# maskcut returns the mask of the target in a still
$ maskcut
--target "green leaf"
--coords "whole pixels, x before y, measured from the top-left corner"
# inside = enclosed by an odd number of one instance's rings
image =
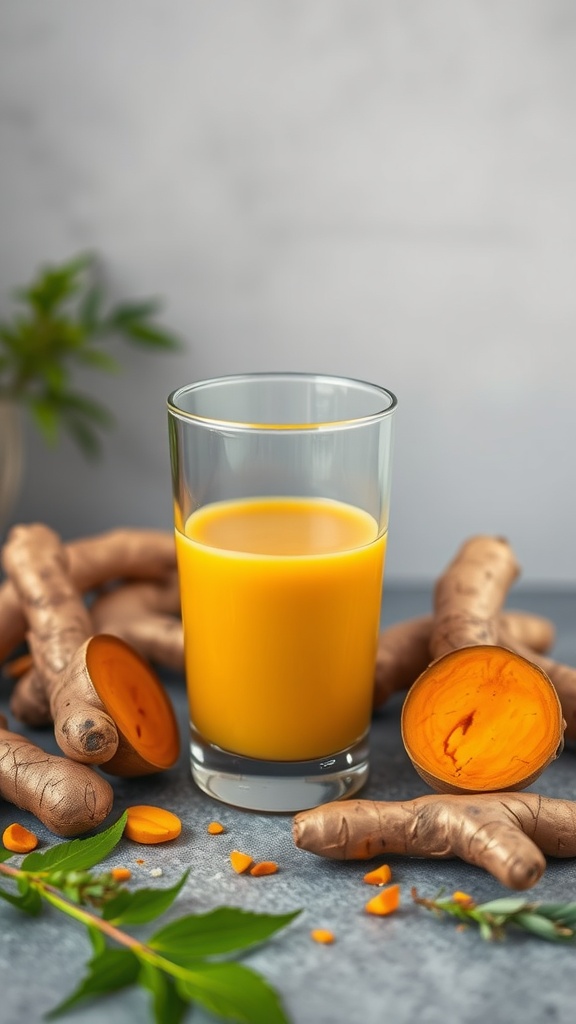
[[[560,925],[534,912],[523,912],[516,915],[513,919],[514,922],[524,929],[539,937],[550,941],[565,942],[570,942],[574,943],[576,941],[575,934],[563,935],[559,929]]]
[[[86,925],[87,932],[95,955],[100,955],[106,948],[106,941],[103,934],[96,925]]]
[[[143,924],[155,919],[168,910],[180,892],[188,877],[190,871],[186,871],[180,880],[173,887],[162,889],[142,889],[134,891],[123,891],[104,905],[102,913],[104,919],[116,925],[121,924]]]
[[[146,962],[142,962],[138,980],[141,986],[149,990],[152,995],[152,1005],[154,1017],[156,1024],[180,1024],[188,1007],[188,1000],[182,998],[177,989],[175,982],[169,977],[156,967]]]
[[[482,913],[494,915],[498,915],[502,914],[507,915],[516,914],[529,906],[525,898],[515,897],[503,897],[488,902],[477,905],[476,910]]]
[[[89,972],[72,994],[54,1008],[46,1015],[50,1019],[60,1015],[83,1000],[95,996],[118,991],[135,983],[140,970],[140,965],[137,957],[132,951],[106,948],[103,952],[94,957],[88,964]]]
[[[89,870],[109,855],[119,842],[123,834],[127,817],[126,811],[112,826],[92,837],[60,843],[43,852],[34,851],[26,856],[21,864],[21,869],[33,873],[52,871],[56,869],[60,871],[79,871]]]
[[[542,903],[536,904],[535,908],[539,914],[553,920],[558,921],[567,926],[576,928],[576,902],[569,902],[565,903]]]
[[[118,373],[120,369],[120,365],[117,359],[110,355],[99,350],[89,349],[84,349],[78,353],[77,357],[78,361],[89,367],[103,372],[114,373]]]
[[[31,916],[36,916],[41,912],[42,902],[40,895],[35,889],[28,887],[18,895],[8,892],[0,887],[0,898],[21,910]]]
[[[3,847],[0,847],[0,863],[4,862],[14,856],[14,852],[10,851]]]
[[[181,995],[201,1004],[211,1012],[227,1020],[235,1021],[239,1024],[289,1024],[278,995],[264,978],[246,966],[234,963],[204,963],[186,971],[186,979],[178,979],[177,986]]]
[[[123,328],[132,324],[132,323],[141,321],[155,315],[161,309],[161,303],[156,299],[148,299],[137,302],[128,302],[117,305],[110,311],[106,319],[106,326],[113,328]]]
[[[301,911],[277,915],[257,913],[236,908],[219,907],[204,914],[188,915],[167,925],[154,934],[147,944],[177,963],[186,963],[192,958],[214,955],[239,950],[264,941],[293,920]]]
[[[177,339],[172,335],[160,329],[149,326],[142,322],[132,322],[122,327],[121,332],[126,339],[135,344],[150,348],[157,348],[167,350],[175,350],[181,347]]]
[[[44,438],[50,444],[54,444],[58,438],[58,430],[60,419],[60,415],[57,407],[53,402],[40,397],[39,399],[33,399],[30,403],[30,407],[32,415],[37,427]]]

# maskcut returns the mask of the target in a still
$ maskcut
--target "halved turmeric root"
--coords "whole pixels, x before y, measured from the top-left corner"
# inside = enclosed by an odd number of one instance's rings
[[[466,792],[507,791],[525,788],[534,781],[562,749],[564,724],[560,702],[553,686],[542,670],[516,653],[494,645],[475,645],[450,652],[431,664],[409,690],[402,709],[401,724],[403,742],[412,763],[421,776],[432,788],[442,792]]]
[[[21,601],[29,626],[28,640],[35,668],[45,687],[58,745],[67,756],[79,762],[106,765],[106,770],[116,775],[135,775],[158,771],[174,765],[179,753],[179,734],[173,708],[157,676],[146,662],[119,638],[103,635],[91,636],[92,625],[88,611],[70,576],[65,548],[57,534],[42,523],[12,528],[2,551],[3,565]]]

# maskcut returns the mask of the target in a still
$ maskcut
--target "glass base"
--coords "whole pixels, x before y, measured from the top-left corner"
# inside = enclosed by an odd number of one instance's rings
[[[192,776],[201,790],[215,799],[244,809],[273,812],[297,812],[334,800],[349,797],[358,791],[367,780],[369,768],[368,734],[348,748],[328,757],[306,761],[284,762],[254,759],[229,752],[208,743],[191,727],[191,762]]]

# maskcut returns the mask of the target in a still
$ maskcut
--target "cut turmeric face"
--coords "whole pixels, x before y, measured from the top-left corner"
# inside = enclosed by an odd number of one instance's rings
[[[180,744],[177,720],[170,700],[159,679],[147,663],[133,649],[118,638],[108,634],[99,634],[90,638],[86,646],[85,660],[92,684],[98,696],[115,723],[121,738],[118,755],[103,765],[104,770],[117,775],[134,775],[171,768],[179,756]]]
[[[560,703],[555,690],[545,673],[530,661],[505,648],[492,645],[475,645],[455,650],[435,661],[419,677],[408,692],[402,711],[402,735],[405,747],[416,769],[432,788],[445,792],[474,792],[522,789],[535,780],[561,749],[564,725]]]

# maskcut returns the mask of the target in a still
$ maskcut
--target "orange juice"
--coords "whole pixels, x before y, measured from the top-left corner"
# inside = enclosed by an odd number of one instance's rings
[[[184,533],[175,530],[186,653],[186,672],[192,725],[206,741],[239,755],[268,760],[303,760],[330,755],[353,744],[365,734],[370,721],[386,537],[379,536],[376,520],[359,508],[327,499],[291,498],[260,498],[218,502],[199,509],[186,521]]]

